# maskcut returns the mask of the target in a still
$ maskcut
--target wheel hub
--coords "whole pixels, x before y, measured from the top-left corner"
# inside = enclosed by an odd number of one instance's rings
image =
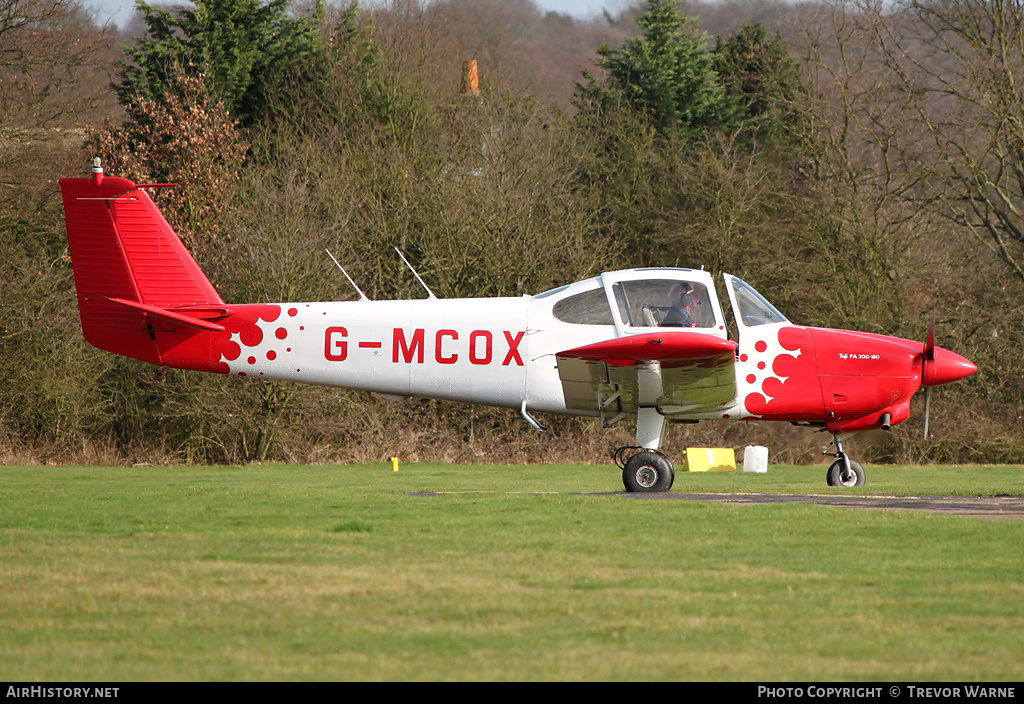
[[[656,469],[650,465],[643,465],[637,469],[635,474],[637,482],[639,485],[645,488],[651,488],[657,481],[658,477],[658,473]]]

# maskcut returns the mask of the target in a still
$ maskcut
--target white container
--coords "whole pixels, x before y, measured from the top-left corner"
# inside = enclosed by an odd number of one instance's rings
[[[762,446],[748,446],[744,448],[743,463],[743,472],[767,473],[768,451],[766,447]]]

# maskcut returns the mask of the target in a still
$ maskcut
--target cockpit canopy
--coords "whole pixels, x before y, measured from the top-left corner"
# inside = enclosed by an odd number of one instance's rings
[[[556,319],[569,324],[615,326],[619,335],[665,328],[691,328],[726,338],[726,326],[712,278],[707,272],[687,269],[634,269],[607,273],[594,278],[540,294],[534,298],[556,297],[552,312]],[[754,289],[738,278],[724,274],[737,323],[741,328],[774,323],[788,323],[787,319]]]

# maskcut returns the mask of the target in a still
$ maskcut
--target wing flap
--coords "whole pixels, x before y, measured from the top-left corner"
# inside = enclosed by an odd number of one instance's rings
[[[566,407],[573,410],[635,413],[640,406],[656,405],[668,417],[711,411],[733,404],[736,392],[735,367],[736,343],[703,333],[683,331],[669,331],[610,339],[560,352],[556,356]],[[650,390],[651,380],[660,385],[660,390]]]

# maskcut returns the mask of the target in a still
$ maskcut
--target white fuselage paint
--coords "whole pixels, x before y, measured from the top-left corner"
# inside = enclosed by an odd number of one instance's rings
[[[566,413],[554,354],[566,348],[615,336],[611,326],[567,325],[551,317],[551,302],[526,296],[518,298],[434,299],[383,301],[284,303],[276,320],[257,322],[262,334],[257,344],[248,344],[238,334],[231,338],[242,350],[236,359],[221,358],[235,375],[318,384],[373,392],[390,396],[413,396],[521,409],[524,400],[531,411]],[[530,327],[536,319],[544,328]]]

